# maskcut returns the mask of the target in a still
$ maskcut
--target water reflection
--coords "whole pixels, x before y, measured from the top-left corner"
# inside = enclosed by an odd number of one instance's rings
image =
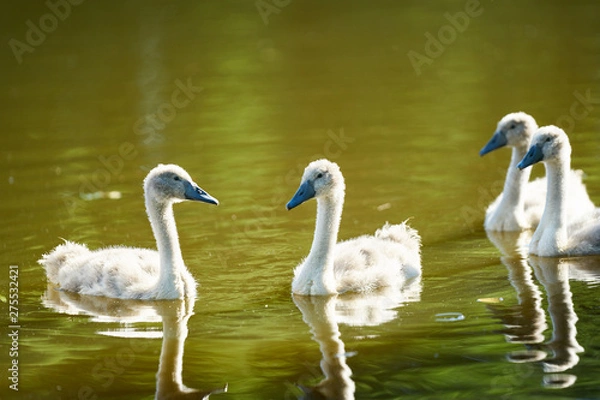
[[[494,232],[488,231],[487,235],[490,240],[503,254],[500,259],[503,265],[507,268],[509,281],[515,290],[517,297],[518,304],[512,307],[496,307],[490,304],[488,307],[496,317],[500,318],[505,327],[502,331],[509,342],[528,344],[541,343],[544,339],[544,332],[547,328],[545,312],[542,307],[542,294],[538,287],[533,280],[533,272],[527,261],[527,247],[532,235],[532,231],[514,232]],[[508,357],[515,362],[524,362],[537,360],[546,356],[535,350],[531,349],[524,352],[516,352]]]
[[[574,309],[573,301],[569,283],[569,267],[578,260],[573,259],[567,259],[530,256],[529,260],[534,270],[536,278],[544,286],[547,296],[549,313],[552,321],[553,328],[551,340],[543,347],[551,352],[551,357],[543,361],[544,371],[549,373],[562,372],[572,368],[580,361],[577,353],[585,351],[578,343],[576,337],[577,331],[575,326],[578,319]]]
[[[419,301],[422,287],[419,276],[401,288],[387,287],[372,293],[360,294],[349,294],[338,296],[309,296],[293,295],[293,301],[301,312],[305,323],[309,326],[314,340],[318,343],[322,357],[320,365],[325,378],[316,385],[311,387],[299,385],[303,392],[302,399],[326,399],[347,400],[354,399],[355,384],[351,377],[352,371],[346,362],[348,357],[353,355],[346,352],[339,328],[339,324],[344,324],[352,326],[376,326],[390,321],[398,317],[396,308],[407,302]]]
[[[347,356],[344,343],[340,338],[340,333],[335,311],[338,300],[337,296],[304,296],[294,295],[293,300],[302,313],[303,319],[309,326],[313,335],[313,339],[318,343],[322,355],[321,368],[325,378],[315,386],[311,387],[300,386],[304,393],[304,399],[336,399],[345,400],[354,399],[355,385],[351,378],[352,372],[346,362]]]
[[[515,363],[532,362],[540,362],[544,370],[543,386],[550,388],[565,388],[573,385],[577,379],[575,375],[563,373],[578,365],[579,354],[585,350],[578,342],[576,324],[578,318],[575,312],[569,280],[570,274],[576,279],[596,285],[600,264],[598,258],[590,257],[568,258],[554,258],[530,256],[526,259],[527,245],[531,236],[530,232],[513,233],[505,232],[488,232],[488,237],[503,254],[500,261],[507,267],[509,280],[517,293],[518,305],[513,307],[488,306],[497,317],[501,320],[505,327],[503,331],[509,342],[525,344],[526,349],[512,352],[507,355],[508,360]],[[542,293],[532,278],[532,273],[542,286],[547,298],[549,315],[552,322],[552,335],[549,341],[544,343],[544,332],[547,327],[545,314],[542,305]]]
[[[58,312],[73,315],[86,315],[91,316],[93,321],[99,322],[120,323],[121,328],[99,331],[98,334],[120,338],[162,338],[162,343],[158,370],[156,376],[156,399],[208,399],[210,395],[227,392],[227,384],[222,388],[205,391],[187,387],[182,381],[184,346],[188,333],[188,322],[193,313],[195,299],[150,301],[116,299],[96,296],[86,296],[59,290],[50,283],[42,298],[42,302],[45,306]],[[162,332],[155,330],[142,330],[135,328],[135,323],[158,322],[162,321]]]
[[[187,324],[190,317],[193,313],[193,301],[190,307],[186,307],[185,301],[177,300],[177,308],[169,308],[169,312],[163,314],[163,340],[161,350],[159,366],[157,374],[156,399],[208,399],[211,394],[215,394],[227,392],[227,384],[222,388],[215,389],[208,391],[202,391],[185,386],[182,381],[182,374],[184,347],[185,339],[187,338],[188,330]]]

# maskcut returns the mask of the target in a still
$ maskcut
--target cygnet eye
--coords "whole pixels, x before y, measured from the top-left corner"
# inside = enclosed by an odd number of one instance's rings
[[[323,173],[322,172],[319,172],[318,174],[317,172],[316,179],[319,179],[323,177]]]
[[[514,123],[510,125],[509,129],[513,129],[517,127],[516,126]]]
[[[176,175],[172,178],[176,181],[181,181],[181,178],[177,175]]]

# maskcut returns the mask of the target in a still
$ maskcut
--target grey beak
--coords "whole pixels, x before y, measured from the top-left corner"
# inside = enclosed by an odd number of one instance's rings
[[[500,131],[496,131],[492,137],[486,145],[480,150],[479,154],[482,156],[492,151],[505,146],[508,142],[505,134]]]
[[[302,183],[291,200],[287,203],[286,208],[290,210],[295,207],[312,198],[315,196],[315,191],[312,182],[308,181],[304,181],[306,182]]]
[[[186,182],[185,189],[185,198],[188,200],[205,202],[206,203],[218,205],[219,201],[213,197],[197,185],[193,183]]]

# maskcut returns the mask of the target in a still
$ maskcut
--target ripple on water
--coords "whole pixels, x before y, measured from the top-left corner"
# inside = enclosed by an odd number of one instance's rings
[[[437,322],[456,322],[460,321],[465,320],[466,317],[461,313],[459,312],[447,312],[443,313],[439,313],[435,315],[436,319],[434,320]]]

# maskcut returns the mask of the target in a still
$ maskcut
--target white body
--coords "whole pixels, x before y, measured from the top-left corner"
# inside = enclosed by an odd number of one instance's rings
[[[62,290],[88,295],[127,299],[177,299],[185,297],[196,297],[196,282],[183,263],[166,260],[167,265],[173,266],[161,277],[161,263],[159,253],[155,250],[127,247],[113,247],[91,251],[84,245],[67,241],[53,250],[49,255],[45,255],[41,262],[46,267],[48,279],[55,284]]]

